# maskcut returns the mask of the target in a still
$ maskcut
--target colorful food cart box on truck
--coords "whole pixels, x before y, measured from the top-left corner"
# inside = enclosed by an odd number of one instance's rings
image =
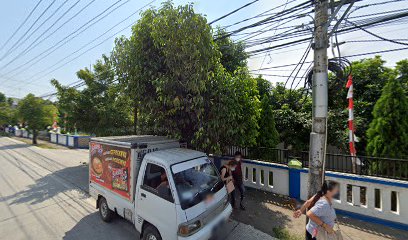
[[[224,184],[221,180],[218,172],[213,164],[204,153],[180,147],[179,141],[159,136],[122,136],[112,137],[92,138],[90,142],[90,160],[89,164],[90,182],[89,187],[90,193],[96,200],[96,206],[99,210],[102,219],[108,223],[116,214],[132,222],[140,235],[141,239],[158,240],[193,240],[210,239],[214,234],[214,230],[226,222],[232,211]]]

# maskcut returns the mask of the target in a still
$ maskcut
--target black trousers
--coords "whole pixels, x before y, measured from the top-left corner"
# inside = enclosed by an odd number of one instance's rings
[[[238,190],[240,193],[240,203],[241,207],[243,204],[245,189],[245,187],[243,183],[235,185],[235,190],[230,193],[230,202],[233,208],[234,206],[235,208],[235,197]]]
[[[313,236],[306,230],[306,240],[316,240],[316,238],[315,237],[311,237]]]

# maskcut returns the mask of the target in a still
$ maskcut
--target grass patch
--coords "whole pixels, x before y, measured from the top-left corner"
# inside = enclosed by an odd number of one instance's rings
[[[275,237],[281,240],[303,240],[304,238],[304,236],[301,236],[296,234],[290,233],[291,232],[287,229],[282,227],[275,227],[277,228],[273,228],[273,230]]]

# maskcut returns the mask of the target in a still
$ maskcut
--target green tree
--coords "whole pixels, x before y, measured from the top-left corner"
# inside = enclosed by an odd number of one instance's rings
[[[403,88],[408,95],[408,59],[404,59],[406,60],[402,60],[396,63],[396,72],[400,80],[402,85],[403,85]]]
[[[4,94],[0,92],[0,126],[11,124],[12,124],[10,121],[11,113],[11,109],[7,103],[6,104],[7,99],[5,95]]]
[[[260,107],[259,96],[255,79],[251,77],[246,69],[237,69],[234,76],[225,70],[221,64],[218,64],[219,69],[215,69],[213,73],[212,80],[208,83],[204,98],[204,109],[203,120],[200,124],[200,128],[195,132],[194,145],[203,150],[215,153],[221,153],[229,146],[255,146],[259,128],[258,123],[260,115]]]
[[[275,148],[279,142],[279,134],[277,130],[276,130],[274,114],[272,107],[269,102],[269,98],[265,96],[262,98],[261,105],[261,114],[259,122],[259,135],[257,139],[257,145],[261,147]]]
[[[273,113],[274,115],[276,128],[279,133],[280,138],[283,142],[285,148],[291,148],[298,151],[307,150],[309,146],[309,142],[311,127],[311,98],[305,94],[304,89],[286,89],[283,84],[279,83],[271,89],[270,102],[273,109]]]
[[[3,125],[11,125],[13,126],[18,123],[17,113],[15,108],[11,108],[10,106],[4,104],[0,104],[0,126]]]
[[[358,152],[362,153],[366,149],[367,143],[367,138],[366,133],[373,118],[372,114],[376,101],[380,98],[383,87],[389,80],[395,78],[396,72],[392,69],[385,66],[385,61],[379,56],[374,57],[352,62],[353,90],[355,127],[356,131],[355,133],[359,140],[356,144]],[[344,120],[339,122],[339,119],[329,118],[329,128],[330,126],[330,121],[337,122],[337,127],[335,126],[329,131],[339,133],[344,129],[347,129],[347,112],[343,112],[347,109],[348,101],[346,98],[347,94],[347,90],[344,83],[338,88],[332,88],[329,92],[329,110],[332,116],[341,116]],[[335,81],[333,76],[331,76],[330,80],[332,84]],[[346,140],[344,133],[343,133],[341,138]],[[343,147],[343,143],[339,146],[337,142],[336,146]],[[331,142],[332,137],[327,139]]]
[[[374,119],[371,123],[367,133],[368,142],[366,151],[369,155],[380,157],[385,157],[402,158],[408,156],[408,98],[405,93],[400,80],[393,79],[387,82],[382,91],[381,97],[376,103],[373,112]]]
[[[224,36],[227,34],[225,30],[217,27],[215,35],[215,39],[217,39],[216,43],[221,54],[221,58],[220,60],[226,71],[230,73],[234,73],[238,68],[247,68],[247,63],[248,55],[245,50],[245,44],[241,41],[235,42],[229,37]]]
[[[7,101],[8,105],[11,106],[13,105],[14,101],[14,99],[12,98],[8,98]]]
[[[0,92],[0,103],[5,103],[7,100],[6,96],[4,96],[6,95]]]
[[[57,113],[57,108],[53,105],[48,102],[43,100],[40,98],[36,97],[32,94],[28,94],[26,97],[19,102],[18,110],[18,114],[22,121],[27,125],[29,130],[32,132],[33,136],[32,140],[33,144],[37,144],[37,140],[38,132],[43,129],[52,124],[54,115]]]
[[[217,58],[217,51],[214,47],[211,29],[207,23],[205,17],[199,14],[195,13],[192,4],[182,6],[174,7],[171,2],[165,2],[153,20],[151,35],[153,38],[155,46],[159,51],[164,60],[160,70],[162,74],[154,83],[156,90],[158,99],[161,104],[163,111],[156,113],[167,128],[168,134],[178,136],[187,141],[190,142],[198,129],[203,116],[204,107],[203,94],[206,90],[206,86],[210,79],[211,69],[214,68]]]
[[[117,135],[130,133],[127,129],[131,126],[130,113],[131,102],[128,95],[123,94],[121,85],[114,82],[114,74],[108,58],[103,55],[102,59],[97,61],[93,66],[93,72],[86,68],[78,71],[77,77],[85,82],[85,86],[81,91],[71,87],[64,87],[56,80],[52,80],[52,84],[57,88],[58,106],[63,116],[67,113],[67,126],[65,126],[68,131],[77,128],[82,131],[89,133],[93,133],[99,136],[110,135]]]
[[[218,52],[214,46],[211,29],[202,15],[195,13],[192,4],[176,7],[169,1],[163,3],[159,10],[150,9],[142,13],[141,17],[132,29],[132,36],[128,39],[120,38],[116,40],[115,48],[112,54],[113,61],[116,67],[120,82],[124,83],[125,88],[129,93],[134,103],[134,117],[136,126],[140,114],[140,124],[153,126],[153,130],[158,133],[179,137],[190,142],[198,128],[203,116],[203,95],[210,80],[211,69],[215,66]]]
[[[271,100],[272,92],[272,90],[273,88],[271,83],[265,79],[260,76],[259,75],[256,79],[257,83],[257,87],[259,92],[259,96],[260,96],[262,100],[262,98],[267,97],[270,103]]]

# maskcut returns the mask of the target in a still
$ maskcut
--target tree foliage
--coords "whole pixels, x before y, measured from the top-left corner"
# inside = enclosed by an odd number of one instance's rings
[[[408,98],[403,88],[400,80],[392,79],[384,86],[380,99],[376,103],[373,112],[374,119],[373,119],[367,132],[368,143],[366,152],[373,156],[382,157],[389,157],[400,158],[408,156]]]
[[[39,131],[45,128],[53,123],[54,116],[57,114],[57,108],[51,103],[40,98],[36,97],[32,94],[28,94],[26,97],[19,102],[18,111],[18,115],[20,119],[24,122],[28,129],[32,132],[33,136],[33,144],[37,144],[37,140],[38,132]]]
[[[251,77],[246,67],[246,55],[243,47],[227,38],[222,42],[215,43],[213,33],[204,16],[195,13],[192,4],[176,7],[170,2],[165,2],[160,9],[150,9],[143,12],[141,17],[132,29],[132,34],[130,38],[123,37],[116,39],[114,49],[111,56],[119,81],[129,93],[134,104],[135,125],[139,133],[161,134],[174,136],[192,143],[199,148],[215,151],[219,151],[228,144],[248,145],[254,145],[258,134],[259,100],[256,83]],[[235,51],[222,51],[224,45],[228,46]],[[218,129],[225,127],[225,132]]]
[[[275,121],[274,113],[272,107],[269,102],[269,98],[265,95],[262,99],[261,104],[261,116],[259,122],[259,126],[260,130],[259,135],[257,139],[257,145],[261,147],[275,148],[279,142],[279,134],[276,128]]]
[[[224,29],[218,28],[217,27],[215,35],[215,39],[217,39],[216,43],[221,53],[221,60],[220,58],[221,63],[224,67],[229,73],[233,73],[239,68],[247,68],[247,63],[248,55],[245,50],[245,44],[242,42],[233,42],[231,38],[225,37],[227,33]]]
[[[13,101],[13,99],[11,98],[7,98],[6,95],[0,92],[0,126],[14,125],[18,122],[17,118],[16,109],[12,107]]]
[[[5,96],[6,95],[0,92],[0,105],[2,103],[6,103],[7,101],[7,97]]]
[[[112,83],[114,75],[112,71],[108,58],[104,57],[93,65],[94,70],[93,72],[86,68],[78,71],[77,74],[78,78],[84,80],[86,86],[82,91],[71,87],[63,87],[56,79],[52,80],[52,84],[57,88],[58,106],[61,112],[62,116],[66,116],[66,127],[67,131],[72,131],[76,128],[84,132],[96,134],[100,136],[107,135],[115,135],[128,133],[127,127],[131,124],[130,119],[130,100],[126,94],[122,94],[120,86]]]

